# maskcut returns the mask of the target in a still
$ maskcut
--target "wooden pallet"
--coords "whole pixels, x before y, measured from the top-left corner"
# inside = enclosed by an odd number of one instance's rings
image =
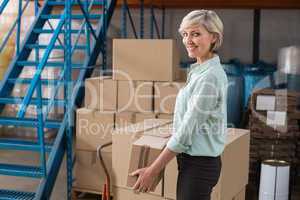
[[[82,188],[74,186],[73,185],[72,192],[72,200],[101,200],[102,198],[102,191],[90,190],[91,189]],[[78,197],[82,195],[85,196],[90,196],[88,197],[82,197],[84,198]],[[111,200],[112,198],[113,200],[112,196],[113,197],[111,192]]]
[[[97,200],[101,200],[102,192],[93,190],[91,190],[84,188],[73,187],[72,190],[72,200],[77,200],[84,199],[84,200],[88,199],[93,200],[91,199]],[[88,197],[82,197],[82,198],[78,196],[90,196]]]

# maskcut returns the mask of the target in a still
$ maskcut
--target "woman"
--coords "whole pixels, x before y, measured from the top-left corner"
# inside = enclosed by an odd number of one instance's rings
[[[221,165],[220,155],[223,151],[224,147],[227,121],[226,100],[227,96],[227,80],[226,75],[220,63],[219,57],[215,52],[221,46],[223,39],[223,25],[220,19],[214,11],[204,10],[197,10],[191,12],[183,18],[179,31],[182,36],[184,44],[187,50],[189,57],[194,58],[198,61],[192,65],[187,78],[186,86],[180,90],[177,96],[174,114],[173,128],[173,134],[166,147],[157,159],[148,167],[136,171],[131,174],[133,176],[138,175],[139,177],[133,189],[143,192],[149,191],[154,179],[170,160],[177,156],[178,168],[179,171],[177,185],[177,200],[209,200],[212,189],[216,184],[220,175]]]

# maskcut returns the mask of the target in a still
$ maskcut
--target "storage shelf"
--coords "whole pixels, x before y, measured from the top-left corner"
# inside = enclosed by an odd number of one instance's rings
[[[218,8],[223,9],[221,8],[228,9],[300,9],[300,0],[229,0],[231,1],[225,0],[144,0],[144,5],[147,7],[152,5],[157,7],[161,7],[163,6],[167,8]],[[129,7],[140,7],[140,0],[127,0]],[[118,0],[117,5],[121,6],[124,0]],[[41,4],[44,0],[40,0]]]
[[[225,8],[230,9],[228,8],[235,9],[300,9],[300,0],[283,0],[285,1],[279,0],[232,0],[228,1],[224,0],[144,0],[145,6],[153,5],[158,7],[163,6],[167,8]],[[129,6],[136,7],[140,6],[140,0],[127,0]],[[120,4],[124,1],[119,0],[118,4]]]

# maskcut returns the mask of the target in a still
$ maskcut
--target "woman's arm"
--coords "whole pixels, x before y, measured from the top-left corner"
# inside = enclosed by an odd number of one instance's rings
[[[139,177],[136,183],[133,187],[134,190],[141,192],[148,192],[152,185],[154,180],[158,175],[165,167],[165,166],[178,154],[166,148],[165,148],[156,160],[148,167],[137,170],[129,175],[134,176],[139,176]]]

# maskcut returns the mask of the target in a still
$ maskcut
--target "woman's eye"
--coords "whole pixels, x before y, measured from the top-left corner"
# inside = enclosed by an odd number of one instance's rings
[[[188,34],[186,33],[182,33],[182,37],[187,37]]]
[[[201,35],[200,33],[193,33],[192,36],[197,37]]]

